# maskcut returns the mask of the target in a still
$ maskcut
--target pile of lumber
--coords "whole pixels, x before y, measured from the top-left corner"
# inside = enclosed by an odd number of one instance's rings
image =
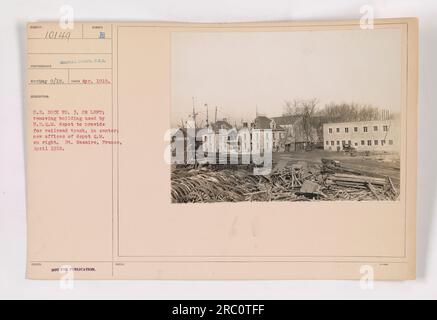
[[[328,190],[335,190],[334,199],[341,197],[346,200],[394,200],[398,198],[398,193],[390,178],[378,178],[374,177],[335,173],[328,176],[326,180],[326,185]]]
[[[177,169],[172,172],[171,179],[171,192],[172,202],[177,203],[208,202],[229,202],[252,201],[304,201],[308,198],[296,194],[296,191],[300,189],[301,179],[297,177],[295,173],[290,170],[285,170],[280,173],[276,173],[269,176],[257,175],[253,175],[246,171],[238,170],[211,170],[206,168],[189,170]]]
[[[335,173],[331,175],[329,175],[327,180],[332,183],[332,182],[337,184],[338,185],[352,186],[355,187],[360,188],[369,183],[375,185],[380,185],[378,186],[384,185],[388,183],[388,180],[383,178],[378,178],[367,176],[354,175],[346,174]]]
[[[179,203],[204,202],[229,202],[252,201],[327,201],[350,200],[358,201],[389,200],[398,200],[399,194],[390,177],[371,176],[361,171],[347,167],[335,160],[328,160],[322,159],[322,165],[302,163],[298,162],[274,172],[268,176],[254,175],[249,171],[210,168],[206,167],[189,169],[190,168],[177,168],[172,171],[171,180],[171,192],[172,202]]]
[[[380,176],[376,173],[371,173],[351,168],[338,161],[329,159],[322,159],[322,172],[326,174],[325,185],[329,195],[328,199],[333,200],[341,199],[346,200],[398,200],[399,194],[390,177],[384,177]]]

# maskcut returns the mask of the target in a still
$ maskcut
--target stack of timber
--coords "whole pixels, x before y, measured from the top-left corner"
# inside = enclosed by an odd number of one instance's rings
[[[400,196],[390,177],[373,175],[369,175],[365,172],[345,166],[340,161],[322,159],[322,165],[298,162],[276,171],[267,176],[251,174],[251,171],[243,170],[219,169],[215,167],[189,168],[175,168],[171,175],[171,189],[172,202],[179,203],[206,202],[272,201],[337,201],[342,200],[365,201],[377,201],[397,200]]]

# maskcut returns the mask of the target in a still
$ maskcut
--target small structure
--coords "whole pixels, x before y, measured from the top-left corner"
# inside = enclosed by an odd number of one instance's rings
[[[253,128],[260,130],[272,130],[272,152],[284,152],[285,150],[286,134],[286,130],[282,126],[278,125],[274,119],[269,118],[265,116],[257,116],[254,121]]]
[[[191,150],[196,150],[202,147],[203,141],[196,138],[199,134],[202,129],[195,126],[195,122],[191,120],[187,120],[183,125],[183,126],[173,132],[171,136],[171,154],[174,158],[177,154],[178,147],[180,153],[183,149],[183,160],[185,164],[194,161],[193,155],[189,155]]]
[[[295,115],[285,115],[271,118],[279,125],[285,129],[285,139],[284,143],[286,152],[302,150],[305,150],[315,144],[318,144],[322,142],[322,135],[318,129],[323,121],[323,118],[320,116],[312,116],[311,126],[307,130],[307,134],[305,134],[303,119],[302,115],[297,114]]]
[[[233,129],[232,125],[227,122],[225,119],[213,123],[206,128],[206,132],[202,134],[202,143],[204,152],[210,152],[217,153],[221,150],[222,151],[227,150],[227,154],[228,153],[232,152],[233,144],[232,135],[228,135],[229,131]],[[236,131],[235,133],[235,140],[236,138]]]

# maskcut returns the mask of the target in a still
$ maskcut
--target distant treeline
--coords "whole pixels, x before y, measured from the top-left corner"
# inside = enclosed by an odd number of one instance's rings
[[[346,103],[338,104],[332,103],[327,105],[326,105],[324,109],[320,110],[321,115],[325,117],[329,122],[348,122],[361,121],[382,120],[383,116],[386,121],[394,116],[387,111],[370,105],[361,105],[354,103]]]
[[[311,142],[320,141],[323,134],[323,123],[355,122],[360,121],[384,120],[393,119],[395,115],[384,109],[368,105],[363,105],[355,103],[332,103],[328,104],[323,108],[319,108],[319,102],[317,98],[311,99],[297,99],[289,101],[285,101],[284,115],[299,118],[298,128],[304,141]]]
[[[322,117],[325,122],[343,122],[366,121],[386,119],[392,119],[394,115],[383,109],[369,105],[363,105],[356,103],[334,103],[326,104],[324,108],[319,108],[317,99],[304,99],[300,100],[285,101],[285,106],[284,115],[292,115],[306,117]]]

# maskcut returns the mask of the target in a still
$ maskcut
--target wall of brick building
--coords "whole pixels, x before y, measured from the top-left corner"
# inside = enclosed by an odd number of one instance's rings
[[[351,122],[345,123],[327,123],[323,125],[323,131],[324,149],[332,151],[343,150],[344,145],[350,144],[359,151],[400,151],[400,124],[398,120],[376,120],[374,121]]]

